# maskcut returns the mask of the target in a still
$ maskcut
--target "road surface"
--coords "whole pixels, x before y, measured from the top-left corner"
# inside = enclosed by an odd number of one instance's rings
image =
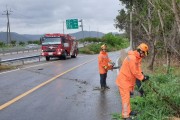
[[[116,70],[108,72],[107,83],[111,89],[104,92],[100,92],[99,90],[95,90],[95,88],[100,86],[98,69],[97,64],[97,55],[80,55],[76,58],[64,60],[55,60],[47,62],[45,61],[37,63],[31,64],[26,65],[18,69],[12,71],[0,73],[0,120],[111,120],[113,113],[120,113],[121,109],[121,103],[117,87],[115,84],[115,81],[117,72]],[[119,52],[113,52],[109,54],[110,58],[115,62],[119,56]]]

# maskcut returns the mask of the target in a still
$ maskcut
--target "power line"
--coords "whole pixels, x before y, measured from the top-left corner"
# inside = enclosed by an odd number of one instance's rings
[[[6,5],[6,10],[3,12],[6,13],[1,15],[6,15],[7,17],[7,43],[8,45],[11,41],[10,27],[10,25],[9,16],[12,11],[7,9],[7,7]]]

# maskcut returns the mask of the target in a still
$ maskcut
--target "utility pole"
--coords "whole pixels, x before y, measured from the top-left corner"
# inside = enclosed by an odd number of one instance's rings
[[[63,21],[63,35],[64,33],[64,19]]]
[[[130,2],[130,49],[132,50],[133,49],[133,45],[132,34],[132,9],[133,5],[132,0]]]
[[[89,27],[89,37],[91,37],[90,30],[90,24]]]
[[[4,12],[6,13],[1,15],[6,15],[7,17],[7,43],[8,45],[11,41],[10,27],[9,16],[11,11],[12,13],[12,11],[7,9],[7,5],[6,8],[6,10]]]
[[[81,26],[82,29],[83,38],[84,40],[84,35],[83,24],[83,20],[82,19],[78,21],[81,22],[80,28]]]
[[[99,29],[97,27],[97,39],[99,36]]]
[[[130,12],[130,48],[132,51],[133,47],[132,34],[132,9]]]
[[[80,26],[82,29],[83,38],[82,38],[84,41],[84,35],[83,24],[83,20],[82,19],[78,21],[82,23],[81,24]],[[83,43],[83,46],[85,46],[85,43]]]

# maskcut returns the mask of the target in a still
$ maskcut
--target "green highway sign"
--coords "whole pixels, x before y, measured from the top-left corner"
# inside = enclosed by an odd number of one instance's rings
[[[67,29],[78,29],[79,27],[78,23],[78,19],[67,19],[66,21],[66,25]]]

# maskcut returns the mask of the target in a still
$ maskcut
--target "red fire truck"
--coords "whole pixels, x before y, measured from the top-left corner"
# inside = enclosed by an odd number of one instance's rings
[[[40,39],[42,45],[41,49],[42,47],[42,56],[45,56],[46,60],[47,61],[48,61],[53,57],[57,57],[65,59],[68,57],[66,56],[71,56],[71,58],[76,58],[76,57],[78,53],[78,42],[75,40],[76,39],[68,34],[52,33],[54,34],[47,34],[43,35]]]

